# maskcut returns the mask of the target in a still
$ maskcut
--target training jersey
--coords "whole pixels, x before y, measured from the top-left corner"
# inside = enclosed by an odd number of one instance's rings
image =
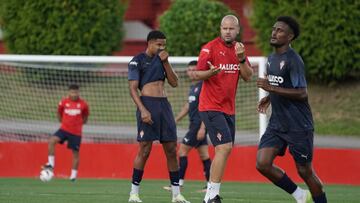
[[[72,100],[68,97],[61,100],[58,105],[58,112],[61,116],[61,125],[60,129],[64,130],[65,131],[74,135],[81,136],[82,134],[83,121],[83,117],[88,116],[89,114],[89,109],[88,105],[85,100],[84,100],[80,98],[76,101]]]
[[[197,66],[197,70],[207,70],[210,68],[207,62],[211,62],[214,66],[222,68],[218,74],[211,77],[203,82],[202,90],[200,95],[199,104],[199,111],[219,111],[231,115],[235,115],[235,99],[240,73],[239,68],[240,68],[238,59],[235,52],[235,42],[228,47],[225,42],[219,37],[205,44],[201,49],[200,53]]]
[[[128,81],[135,80],[139,81],[139,89],[142,90],[143,86],[148,83],[161,80],[164,81],[166,76],[165,69],[161,60],[159,56],[157,55],[156,55],[152,57],[149,56],[145,53],[140,53],[140,54],[136,56],[129,62],[128,67]]]
[[[200,81],[190,87],[188,98],[189,108],[189,114],[188,112],[190,122],[201,122],[201,121],[198,110],[199,101],[199,97],[201,90],[202,85],[202,81]]]
[[[291,99],[270,92],[269,94],[272,108],[272,112],[268,126],[269,128],[285,132],[290,131],[300,131],[313,130],[313,120],[310,106],[307,99],[302,101]],[[290,47],[286,52],[279,54],[273,53],[268,57],[267,70],[267,78],[270,84],[270,85],[285,88],[306,88],[307,86],[305,75],[305,67],[302,58]]]

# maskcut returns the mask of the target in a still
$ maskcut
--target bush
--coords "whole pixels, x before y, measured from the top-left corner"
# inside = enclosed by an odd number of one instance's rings
[[[294,0],[296,1],[274,1],[256,0],[253,5],[254,13],[251,20],[252,24],[257,30],[257,42],[260,48],[267,54],[272,50],[269,44],[271,32],[271,28],[275,22],[277,16],[284,15],[289,15],[295,17],[299,22],[301,29],[301,33],[299,38],[293,42],[292,46],[296,49],[303,58],[306,66],[309,79],[315,81],[329,83],[342,81],[354,77],[358,79],[360,75],[360,22],[358,19],[360,15],[360,2],[355,0],[343,1],[339,0],[333,1],[324,0],[310,1]]]
[[[166,11],[160,18],[160,30],[166,34],[167,40],[167,49],[171,55],[182,56],[191,56],[198,55],[201,48],[204,44],[218,36],[219,36],[219,28],[222,17],[228,14],[235,14],[227,6],[220,2],[204,0],[178,0],[173,2],[169,10]]]
[[[44,0],[4,0],[0,9],[1,26],[4,32],[4,40],[9,52],[17,54],[35,54],[58,55],[109,55],[115,50],[119,49],[120,43],[123,37],[123,15],[126,7],[120,3],[120,0],[88,0],[84,1],[78,0],[58,0],[54,1]]]

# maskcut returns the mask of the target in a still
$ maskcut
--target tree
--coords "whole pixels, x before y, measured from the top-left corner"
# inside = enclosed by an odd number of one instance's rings
[[[167,49],[171,55],[184,56],[191,56],[198,55],[202,46],[209,41],[213,39],[217,36],[219,36],[219,28],[222,17],[228,14],[235,14],[226,5],[220,2],[208,0],[175,0],[171,6],[160,18],[160,30],[166,34],[167,40]]]
[[[264,53],[268,54],[272,50],[269,44],[269,38],[273,24],[278,16],[283,15],[289,15],[295,17],[299,22],[301,29],[301,33],[299,39],[295,40],[292,45],[300,54],[304,60],[309,78],[314,81],[327,83],[343,81],[350,78],[360,78],[360,23],[359,19],[360,13],[360,2],[355,0],[341,1],[342,0],[329,1],[325,0],[309,1],[298,0],[290,1],[276,1],[256,0],[253,5],[254,11],[251,21],[253,26],[257,31],[257,43]]]
[[[4,34],[4,40],[9,52],[17,54],[38,54],[61,55],[109,55],[115,50],[119,49],[120,43],[123,37],[123,15],[126,7],[118,0],[88,0],[84,1],[78,0],[59,0],[55,1],[41,0],[3,0],[0,14],[1,24]]]

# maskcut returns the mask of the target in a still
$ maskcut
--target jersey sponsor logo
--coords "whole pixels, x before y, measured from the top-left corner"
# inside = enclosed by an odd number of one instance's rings
[[[267,77],[270,84],[274,86],[279,86],[280,83],[281,85],[284,81],[283,77],[274,75],[268,75]]]
[[[222,137],[222,136],[219,132],[217,135],[218,140],[221,141]]]
[[[188,97],[189,104],[190,103],[196,101],[196,97],[192,95]]]
[[[128,64],[131,65],[137,66],[139,64],[135,61],[132,61]]]
[[[280,70],[284,67],[285,63],[284,59],[283,61],[280,62]]]
[[[210,50],[206,48],[203,48],[201,51],[203,52],[210,53]]]
[[[220,70],[226,70],[224,71],[231,70],[240,70],[240,66],[239,68],[238,64],[221,64],[218,66],[222,69]]]
[[[75,116],[81,114],[81,110],[79,109],[65,109],[64,112],[65,113],[71,116]]]

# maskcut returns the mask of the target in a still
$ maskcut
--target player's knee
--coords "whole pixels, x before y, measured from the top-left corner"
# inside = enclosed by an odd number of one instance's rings
[[[311,167],[302,166],[298,166],[297,169],[297,171],[300,177],[305,180],[306,179],[310,178],[313,174],[313,171]]]
[[[171,147],[173,148],[166,148],[165,151],[166,155],[169,156],[175,156],[176,158],[176,147]]]
[[[256,168],[260,173],[264,174],[268,173],[271,169],[271,164],[269,164],[269,163],[262,160],[257,160],[256,163]]]

